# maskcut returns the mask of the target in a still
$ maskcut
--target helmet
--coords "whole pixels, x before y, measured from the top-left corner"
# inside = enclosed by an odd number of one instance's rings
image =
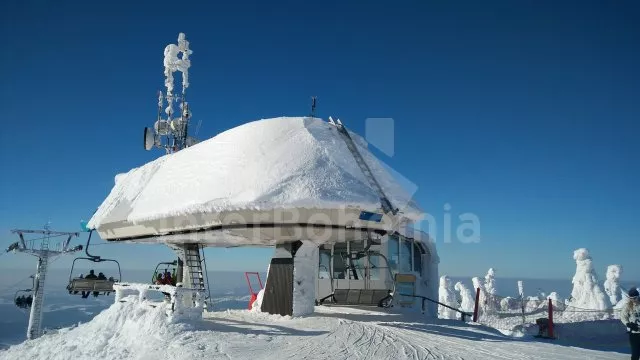
[[[628,291],[628,296],[631,298],[638,298],[640,295],[639,291],[634,287]]]

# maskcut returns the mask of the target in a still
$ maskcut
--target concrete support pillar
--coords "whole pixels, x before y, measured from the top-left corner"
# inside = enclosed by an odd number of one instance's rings
[[[314,310],[315,302],[316,281],[318,269],[318,246],[310,241],[296,241],[295,243],[277,244],[270,264],[261,307],[261,311],[286,316],[302,316],[312,314]]]

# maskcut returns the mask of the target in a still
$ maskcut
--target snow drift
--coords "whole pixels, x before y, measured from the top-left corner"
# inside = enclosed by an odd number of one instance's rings
[[[28,341],[10,348],[4,353],[0,354],[2,358],[31,359],[109,359],[142,358],[163,352],[166,345],[163,339],[173,338],[182,332],[189,325],[178,323],[169,323],[163,304],[155,307],[140,302],[136,296],[126,297],[127,302],[118,302],[99,314],[91,321],[72,328],[63,329],[55,333],[45,335],[33,341]]]

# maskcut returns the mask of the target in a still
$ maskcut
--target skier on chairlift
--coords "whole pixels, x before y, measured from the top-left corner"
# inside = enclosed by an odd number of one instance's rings
[[[86,279],[95,279],[99,278],[95,275],[93,268],[92,270],[90,270],[89,274],[84,278]]]
[[[169,271],[165,271],[164,276],[164,282],[162,282],[166,285],[173,285],[173,282],[171,274]]]
[[[86,279],[98,279],[98,278],[95,274],[93,268],[85,278]],[[82,291],[82,295],[81,297],[86,299],[92,293],[89,291]],[[94,296],[96,296],[95,294],[94,292]]]

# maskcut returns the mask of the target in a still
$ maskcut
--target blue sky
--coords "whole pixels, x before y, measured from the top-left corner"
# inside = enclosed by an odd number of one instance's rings
[[[66,2],[9,0],[2,8],[0,26],[4,49],[0,62],[0,102],[3,115],[0,155],[3,171],[0,189],[0,245],[4,247],[14,240],[8,229],[19,227],[39,227],[49,220],[55,229],[76,231],[80,219],[87,219],[108,193],[116,175],[158,157],[160,153],[142,151],[142,128],[151,125],[156,115],[156,91],[163,87],[163,46],[176,42],[178,32],[185,32],[193,50],[189,97],[195,121],[203,120],[199,135],[202,139],[255,119],[285,115],[307,115],[310,95],[319,96],[318,116],[339,116],[352,130],[364,134],[366,117],[392,117],[395,121],[395,153],[392,158],[376,151],[381,159],[418,186],[416,200],[442,224],[444,203],[452,204],[451,214],[471,212],[480,217],[482,241],[477,244],[439,243],[441,273],[477,276],[493,265],[499,276],[568,278],[574,273],[573,249],[589,247],[601,278],[607,264],[620,263],[626,268],[623,277],[638,279],[640,246],[638,231],[640,128],[640,6],[634,1],[598,2],[509,1],[409,2],[242,2]],[[210,269],[263,270],[268,261],[269,249],[213,249],[208,251]],[[148,268],[172,255],[165,247],[145,245],[102,245],[94,250],[119,258],[126,268]],[[0,271],[35,266],[25,255],[6,254],[0,258]],[[68,267],[71,259],[62,259],[53,266]]]

